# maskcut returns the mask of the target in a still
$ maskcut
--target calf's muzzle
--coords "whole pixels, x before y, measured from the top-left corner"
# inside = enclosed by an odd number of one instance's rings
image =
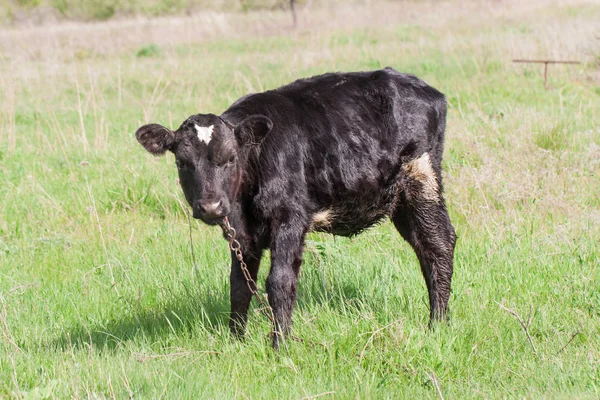
[[[199,200],[195,202],[193,209],[193,217],[201,219],[206,222],[225,217],[229,214],[229,207],[226,201],[220,200],[211,199],[209,200]]]

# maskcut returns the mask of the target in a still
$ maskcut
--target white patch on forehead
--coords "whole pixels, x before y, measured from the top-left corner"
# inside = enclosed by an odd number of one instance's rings
[[[425,199],[436,202],[440,201],[438,193],[439,189],[436,175],[432,166],[429,154],[426,152],[421,155],[418,159],[414,159],[403,166],[404,171],[411,177],[422,184],[421,194]]]
[[[196,130],[198,139],[202,142],[206,143],[208,146],[208,144],[212,138],[213,128],[214,130],[214,125],[212,125],[208,127],[202,127],[196,124],[194,124],[194,126]]]

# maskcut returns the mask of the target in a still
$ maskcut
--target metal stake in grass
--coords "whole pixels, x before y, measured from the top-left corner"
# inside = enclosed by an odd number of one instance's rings
[[[580,64],[580,62],[578,61],[570,61],[548,60],[536,60],[516,59],[511,60],[515,63],[543,63],[544,65],[544,88],[548,90],[547,83],[547,70],[548,64]]]

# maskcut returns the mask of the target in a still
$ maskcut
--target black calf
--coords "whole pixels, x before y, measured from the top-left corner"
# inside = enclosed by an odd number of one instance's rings
[[[263,250],[271,249],[272,266],[267,281],[267,293],[277,321],[276,330],[285,335],[289,331],[296,295],[305,235],[312,230],[347,236],[355,235],[389,216],[404,239],[410,243],[418,256],[429,293],[432,320],[444,318],[447,314],[453,266],[455,234],[447,213],[442,193],[441,165],[447,104],[443,95],[416,77],[387,68],[381,71],[327,74],[297,81],[277,89],[246,96],[237,101],[221,115],[200,114],[190,117],[175,132],[156,124],[142,126],[136,133],[137,139],[151,153],[159,155],[168,150],[175,154],[181,185],[195,217],[214,225],[226,215],[237,232],[248,266],[255,279]],[[251,296],[237,261],[232,257],[231,284],[231,329],[240,335],[244,330]],[[279,337],[275,334],[274,345],[278,345]]]

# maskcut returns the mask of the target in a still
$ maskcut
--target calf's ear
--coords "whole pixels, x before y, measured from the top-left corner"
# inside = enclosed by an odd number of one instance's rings
[[[260,143],[273,127],[273,122],[268,117],[256,114],[258,115],[252,115],[244,119],[235,129],[234,133],[236,137],[241,145],[256,145]]]
[[[141,127],[136,131],[136,137],[138,141],[146,150],[154,155],[163,155],[167,150],[171,150],[175,142],[175,134],[167,128],[158,124],[149,124]]]

